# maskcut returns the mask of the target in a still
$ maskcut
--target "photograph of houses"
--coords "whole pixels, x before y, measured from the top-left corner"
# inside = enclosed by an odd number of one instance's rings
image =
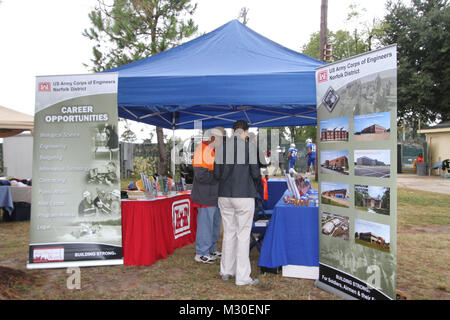
[[[390,215],[390,189],[386,187],[375,186],[361,185],[355,185],[355,207],[356,209],[370,213],[376,213],[386,215]]]
[[[348,117],[342,118],[328,119],[320,121],[320,140],[323,142],[332,141],[336,142],[337,141],[348,141]]]
[[[350,199],[349,184],[340,183],[326,182],[321,182],[321,203],[331,205],[342,207],[349,207],[350,202],[349,197]]]
[[[354,139],[357,141],[365,141],[384,140],[388,140],[390,136],[390,112],[380,112],[382,113],[377,113],[361,115],[354,116]]]
[[[354,154],[355,176],[377,177],[386,178],[390,178],[390,150],[354,150]]]
[[[339,238],[345,240],[349,240],[349,228],[350,230],[349,221],[349,217],[342,216],[330,213],[323,212],[321,222],[322,230],[322,234],[331,236],[332,237]]]
[[[390,252],[390,226],[360,219],[355,219],[355,243],[385,252]]]
[[[320,152],[320,173],[325,174],[338,174],[349,175],[349,150],[327,150]]]

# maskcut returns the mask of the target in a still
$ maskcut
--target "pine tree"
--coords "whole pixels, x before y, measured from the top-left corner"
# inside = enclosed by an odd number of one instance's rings
[[[91,70],[95,72],[103,71],[151,56],[180,44],[182,40],[194,34],[198,28],[192,19],[183,17],[192,16],[196,9],[196,5],[191,4],[191,0],[116,0],[112,1],[98,0],[96,9],[88,14],[93,27],[84,30],[83,35],[95,42],[93,49],[93,56]],[[162,127],[156,127],[159,154],[160,158],[158,173],[165,176],[168,172],[168,157]]]

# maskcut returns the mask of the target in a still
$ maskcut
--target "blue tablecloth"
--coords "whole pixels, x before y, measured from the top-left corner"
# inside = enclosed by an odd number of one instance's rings
[[[2,208],[11,215],[12,212],[14,208],[11,194],[10,187],[8,186],[0,186],[0,208]]]
[[[261,249],[259,261],[259,267],[274,268],[286,265],[313,266],[319,266],[319,226],[318,207],[313,206],[305,207],[301,207],[285,204],[282,197],[274,207],[272,217],[266,232]],[[287,189],[284,194],[290,194]]]
[[[268,200],[266,203],[267,205],[267,209],[273,209],[274,207],[280,199],[281,197],[287,189],[287,184],[285,179],[273,179],[273,178],[268,180]]]

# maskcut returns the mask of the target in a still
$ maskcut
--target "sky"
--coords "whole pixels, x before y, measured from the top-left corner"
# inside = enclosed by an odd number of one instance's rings
[[[357,185],[356,185],[355,186],[355,190],[360,190],[360,192],[368,191],[367,192],[371,198],[381,199],[385,192],[390,190],[389,189],[389,188],[378,186]]]
[[[348,117],[342,117],[344,118],[340,118],[328,119],[320,121],[320,130],[325,129],[329,129],[331,130],[335,128],[343,128],[348,131]]]
[[[96,5],[96,0],[0,0],[0,105],[31,115],[34,115],[35,91],[35,76],[42,75],[84,74],[91,72],[82,64],[91,62],[93,43],[82,35],[83,30],[92,26],[87,15]],[[308,42],[310,35],[320,30],[320,12],[321,0],[300,1],[296,0],[194,0],[198,5],[193,19],[198,26],[200,34],[209,32],[238,17],[241,7],[247,7],[249,20],[247,26],[262,35],[292,50],[300,51],[302,46]],[[328,29],[334,31],[341,29],[353,30],[355,25],[346,21],[350,3],[356,3],[360,9],[361,17],[359,23],[369,23],[375,18],[381,18],[385,15],[384,0],[328,0]],[[132,125],[137,133],[147,125]]]
[[[371,232],[377,236],[379,236],[383,237],[386,242],[390,244],[390,226],[364,220],[359,219],[355,219],[355,232],[361,233],[370,232]]]

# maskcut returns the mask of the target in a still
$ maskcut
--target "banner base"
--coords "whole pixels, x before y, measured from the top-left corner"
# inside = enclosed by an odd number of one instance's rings
[[[26,269],[40,269],[59,268],[82,267],[98,266],[121,265],[124,263],[123,259],[112,259],[110,260],[104,260],[88,261],[90,260],[82,261],[68,261],[64,262],[44,263],[27,263]]]
[[[347,294],[328,285],[318,280],[317,279],[314,283],[316,287],[337,296],[346,300],[359,300]]]
[[[287,277],[300,278],[316,280],[319,278],[319,267],[304,266],[296,265],[286,265],[282,267],[282,276]]]

